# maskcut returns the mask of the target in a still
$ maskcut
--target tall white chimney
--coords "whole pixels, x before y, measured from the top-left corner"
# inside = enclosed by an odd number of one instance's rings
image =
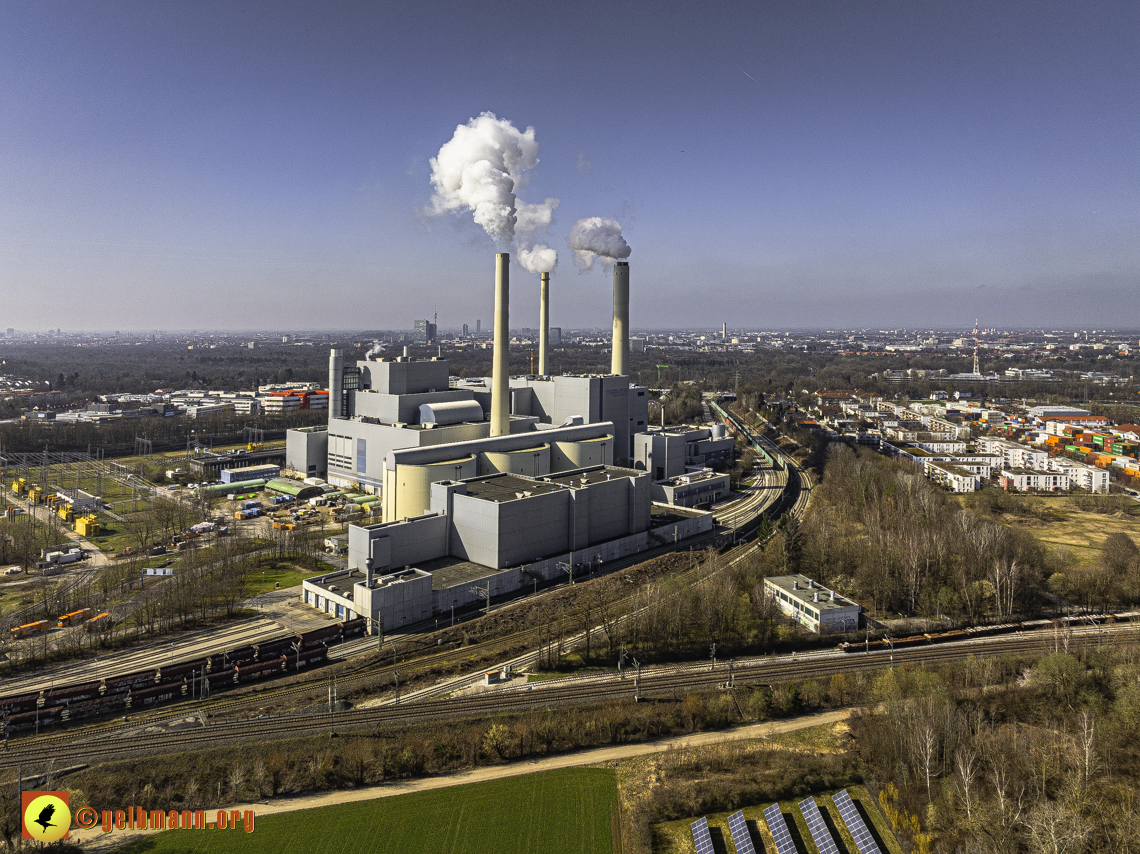
[[[330,350],[329,369],[329,380],[328,387],[329,399],[328,404],[330,417],[337,418],[342,417],[343,407],[343,350],[334,348]]]
[[[496,258],[495,303],[492,384],[491,419],[490,436],[509,435],[509,253],[497,253]]]
[[[616,261],[614,269],[613,304],[613,335],[611,365],[611,375],[628,376],[628,356],[630,347],[629,336],[629,266],[627,261]]]
[[[727,340],[727,323],[723,321],[722,326],[722,340]]]
[[[550,272],[542,272],[541,277],[540,304],[540,330],[539,353],[539,364],[538,373],[542,376],[549,376],[548,363],[549,339],[549,292]]]

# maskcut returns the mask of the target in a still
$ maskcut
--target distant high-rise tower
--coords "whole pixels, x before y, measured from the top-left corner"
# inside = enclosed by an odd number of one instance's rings
[[[421,320],[416,320],[414,324],[413,343],[421,345],[434,344],[437,338],[436,333],[436,324],[430,321],[425,319]]]
[[[481,332],[481,320],[477,318],[476,325],[476,335],[479,335]]]
[[[464,338],[469,337],[469,328],[468,324],[464,323],[462,327],[462,334]]]

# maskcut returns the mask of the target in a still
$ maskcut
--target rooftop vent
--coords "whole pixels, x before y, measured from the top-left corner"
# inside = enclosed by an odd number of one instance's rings
[[[830,601],[834,602],[836,597],[835,592],[833,589],[830,593]]]
[[[814,600],[815,602],[819,602],[819,593],[817,590],[814,594]]]
[[[799,584],[798,580],[793,580],[793,590],[798,590],[799,588]]]

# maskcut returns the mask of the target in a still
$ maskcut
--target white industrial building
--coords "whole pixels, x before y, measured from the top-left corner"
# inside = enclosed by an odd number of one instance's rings
[[[861,606],[829,589],[822,587],[803,574],[764,578],[764,592],[770,596],[784,614],[794,619],[812,631],[821,634],[840,633],[859,629]]]

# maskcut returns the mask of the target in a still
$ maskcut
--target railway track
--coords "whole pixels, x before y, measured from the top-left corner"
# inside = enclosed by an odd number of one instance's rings
[[[405,680],[440,667],[454,667],[458,660],[474,661],[498,650],[517,649],[521,646],[537,646],[544,636],[550,637],[551,626],[520,631],[482,644],[460,649],[449,648],[400,664],[377,668],[364,663],[337,677],[338,691],[346,692],[392,682],[397,670]],[[324,689],[325,676],[301,683],[277,688],[262,688],[235,696],[193,701],[132,716],[131,730],[143,726],[165,726],[194,714],[207,715],[215,719],[239,714],[243,711],[305,699]],[[760,495],[739,511],[753,521],[802,511],[811,492],[804,485],[807,475],[791,460],[786,460],[785,465],[769,471],[776,476],[780,491]],[[86,738],[114,738],[114,731],[124,729],[120,723],[71,726],[64,731],[22,738],[20,746],[48,750]],[[422,691],[415,699],[428,700],[464,687],[479,677],[477,673],[450,679]],[[730,566],[743,559],[762,543],[746,542],[727,551],[724,564]],[[511,660],[518,666],[531,662],[538,653],[528,652]],[[583,637],[572,635],[563,639],[563,647],[572,649]],[[635,597],[631,595],[619,601],[616,606],[622,611],[634,604]],[[642,561],[653,555],[649,552],[626,559],[629,564]],[[699,577],[702,568],[698,566],[679,575]],[[363,650],[372,645],[364,639],[351,643]],[[154,653],[160,661],[164,657],[165,649]],[[637,615],[635,608],[624,619]],[[563,631],[571,624],[567,618]]]
[[[686,693],[723,687],[729,675],[725,665],[712,670],[705,663],[656,669],[642,674],[639,685],[635,690],[635,677],[583,678],[560,684],[561,679],[531,690],[511,689],[470,697],[441,699],[366,709],[304,715],[295,714],[221,723],[174,733],[136,733],[69,744],[19,745],[0,755],[0,769],[32,768],[49,761],[92,764],[111,760],[285,738],[310,736],[328,732],[357,732],[404,725],[625,700],[632,702],[636,689],[644,701],[661,698],[679,699]],[[940,645],[864,655],[838,654],[741,660],[733,672],[734,688],[757,687],[802,679],[885,669],[898,665],[935,664],[962,659],[979,651],[991,655],[1034,653],[1052,650],[1058,640],[1048,631]],[[1107,629],[1075,631],[1068,641],[1069,649],[1092,645],[1135,642],[1135,630]]]

